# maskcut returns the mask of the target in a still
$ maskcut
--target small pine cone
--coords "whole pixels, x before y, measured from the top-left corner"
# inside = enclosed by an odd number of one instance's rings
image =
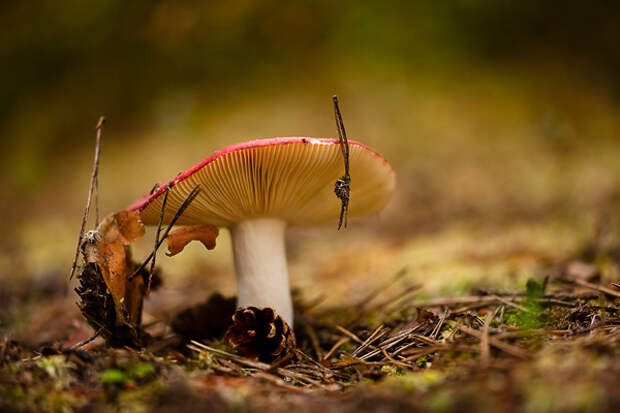
[[[296,340],[293,332],[288,325],[272,308],[247,307],[238,309],[234,314],[232,318],[233,323],[226,332],[225,339],[233,346],[238,348],[244,356],[269,363],[285,357],[296,350]]]

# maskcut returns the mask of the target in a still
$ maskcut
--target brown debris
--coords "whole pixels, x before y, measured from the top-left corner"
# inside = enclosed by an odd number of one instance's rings
[[[82,272],[78,275],[79,285],[75,290],[80,298],[78,305],[84,317],[94,330],[96,335],[101,335],[111,347],[121,347],[128,346],[134,348],[140,348],[145,345],[149,338],[148,334],[142,331],[139,326],[131,323],[124,317],[119,319],[114,299],[104,281],[99,265],[91,262],[86,264]]]
[[[194,340],[200,341],[203,340],[218,339],[223,336],[232,322],[232,317],[235,312],[236,306],[236,297],[226,298],[218,293],[214,293],[204,303],[187,309],[178,314],[173,320],[171,324],[173,331],[187,341]]]

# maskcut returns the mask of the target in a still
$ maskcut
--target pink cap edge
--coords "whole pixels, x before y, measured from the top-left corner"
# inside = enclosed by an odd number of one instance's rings
[[[140,211],[148,206],[152,201],[165,192],[167,186],[176,184],[192,175],[197,171],[221,156],[240,150],[259,147],[296,143],[308,143],[312,142],[338,144],[340,140],[333,138],[288,137],[260,139],[231,145],[215,152],[197,164],[183,172],[162,186],[155,192],[140,199],[127,208],[131,211]],[[349,145],[359,146],[385,161],[385,159],[381,154],[367,146],[359,142],[348,139]]]

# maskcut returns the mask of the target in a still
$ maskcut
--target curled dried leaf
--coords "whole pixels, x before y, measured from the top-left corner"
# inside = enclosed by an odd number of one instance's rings
[[[140,217],[139,213],[131,211],[121,211],[105,218],[96,229],[100,239],[94,241],[98,251],[95,257],[103,278],[108,289],[113,297],[117,314],[117,323],[128,322],[136,325],[140,323],[142,304],[145,291],[144,286],[144,279],[140,277],[130,278],[136,266],[130,258],[128,245],[145,234],[145,229]]]
[[[173,256],[181,252],[189,242],[196,240],[201,242],[209,251],[215,248],[217,238],[219,231],[217,227],[210,225],[191,225],[182,227],[170,232],[166,238],[166,242],[168,246],[168,251],[165,255]]]

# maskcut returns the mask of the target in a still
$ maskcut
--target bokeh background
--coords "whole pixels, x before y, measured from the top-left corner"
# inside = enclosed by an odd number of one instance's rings
[[[28,339],[36,327],[57,319],[78,319],[68,276],[87,193],[98,116],[107,116],[100,168],[100,210],[105,214],[124,208],[158,182],[163,182],[225,145],[257,138],[277,136],[335,136],[331,96],[339,94],[348,134],[385,154],[398,174],[399,188],[392,201],[381,215],[353,223],[347,231],[336,233],[335,224],[313,230],[290,230],[288,238],[292,283],[311,298],[324,293],[327,304],[362,296],[368,288],[405,267],[410,271],[402,283],[425,282],[424,295],[464,294],[477,285],[516,288],[529,276],[544,274],[552,264],[578,254],[593,242],[611,245],[617,241],[620,161],[620,10],[613,2],[472,0],[437,1],[292,1],[276,0],[209,2],[137,0],[2,2],[0,7],[0,211],[3,235],[0,239],[0,329],[9,326],[14,335]],[[194,244],[176,258],[160,258],[165,286],[148,301],[146,319],[165,319],[216,290],[234,293],[233,269],[228,236],[223,230],[215,252]],[[152,232],[136,247],[136,257],[145,256],[152,242]],[[617,280],[617,268],[610,264],[605,276]]]

